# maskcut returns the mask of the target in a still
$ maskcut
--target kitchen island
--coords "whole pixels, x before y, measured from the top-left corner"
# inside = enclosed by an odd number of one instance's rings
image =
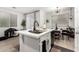
[[[19,38],[20,40],[20,52],[49,52],[51,48],[51,31],[53,31],[53,29],[45,29],[40,31],[42,32],[36,33],[37,32],[32,32],[32,30],[28,29],[30,30],[26,30],[18,31],[16,32],[20,34]]]

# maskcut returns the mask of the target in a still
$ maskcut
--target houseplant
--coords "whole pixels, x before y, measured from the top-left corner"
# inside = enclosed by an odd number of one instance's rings
[[[56,25],[55,30],[58,30],[57,24],[56,23],[55,27]]]
[[[21,26],[22,25],[24,31],[26,28],[26,20],[22,20]]]

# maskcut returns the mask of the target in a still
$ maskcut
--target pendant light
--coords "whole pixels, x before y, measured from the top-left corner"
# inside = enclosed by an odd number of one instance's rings
[[[55,8],[57,8],[56,13],[59,13],[58,7]]]

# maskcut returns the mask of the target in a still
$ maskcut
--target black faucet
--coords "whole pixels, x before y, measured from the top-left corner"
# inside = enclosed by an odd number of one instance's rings
[[[36,31],[36,23],[39,27],[39,22],[38,24],[37,20],[34,20],[34,24],[33,31]]]

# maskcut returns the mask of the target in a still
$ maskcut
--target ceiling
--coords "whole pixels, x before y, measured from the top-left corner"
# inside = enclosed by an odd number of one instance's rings
[[[42,10],[49,11],[55,9],[56,9],[56,7],[52,8],[48,7],[0,7],[1,8],[13,11],[21,13],[27,13],[32,12],[38,10]]]

